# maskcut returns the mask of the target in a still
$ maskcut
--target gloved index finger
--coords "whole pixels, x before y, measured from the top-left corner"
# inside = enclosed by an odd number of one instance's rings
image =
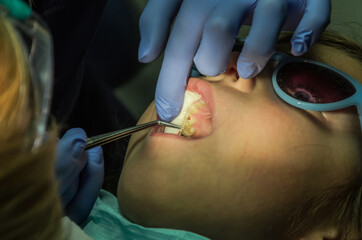
[[[147,63],[152,61],[156,59],[161,53],[165,46],[171,24],[182,1],[180,0],[170,0],[166,1],[162,0],[149,0],[144,10],[143,11],[139,21],[139,26],[141,38],[138,54],[138,58],[140,62]]]
[[[304,14],[295,31],[291,40],[292,44],[292,54],[298,56],[304,54],[314,43],[326,28],[330,21],[331,8],[331,4],[330,0],[320,0],[316,1],[312,0],[307,0],[306,7]]]
[[[212,1],[202,0],[196,1],[185,1],[181,7],[166,47],[164,58],[157,84],[156,90],[155,101],[157,112],[161,119],[167,121],[171,121],[179,112],[182,106],[187,80],[193,61],[195,55],[201,39],[203,26],[209,13],[213,7],[210,3]]]
[[[237,63],[238,72],[241,77],[245,79],[255,77],[264,67],[273,53],[275,44],[276,42],[287,14],[287,4],[286,0],[279,0],[269,1],[262,0],[258,1],[255,9],[251,28],[248,37],[246,38],[244,46]]]

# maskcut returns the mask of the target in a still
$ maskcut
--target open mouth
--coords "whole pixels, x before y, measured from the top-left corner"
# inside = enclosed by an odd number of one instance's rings
[[[210,87],[204,85],[202,80],[193,78],[192,77],[189,81],[187,89],[185,95],[183,106],[179,114],[171,123],[173,123],[183,127],[184,129],[182,132],[177,129],[171,128],[165,128],[164,133],[179,135],[189,138],[201,138],[210,135],[213,129],[212,116],[212,109],[211,105],[213,105],[210,101],[212,100]]]

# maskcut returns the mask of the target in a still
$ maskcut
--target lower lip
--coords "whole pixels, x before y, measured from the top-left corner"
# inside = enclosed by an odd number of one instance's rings
[[[152,137],[156,136],[160,136],[169,138],[176,139],[188,140],[189,139],[182,136],[174,134],[164,133],[163,131],[164,127],[159,125],[155,125],[157,126],[154,126],[150,132],[149,136],[153,136]]]

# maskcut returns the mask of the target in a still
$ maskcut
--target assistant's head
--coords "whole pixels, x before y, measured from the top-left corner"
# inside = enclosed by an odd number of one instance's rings
[[[273,88],[271,78],[275,66],[275,62],[270,62],[263,72],[253,79],[242,79],[238,76],[235,64],[238,55],[235,51],[230,58],[230,63],[226,72],[215,77],[193,78],[189,80],[188,89],[199,93],[207,104],[209,113],[205,116],[211,116],[212,130],[188,139],[178,136],[159,133],[154,131],[134,134],[130,142],[118,189],[118,197],[122,213],[132,221],[146,226],[174,228],[187,230],[216,239],[289,239],[319,237],[313,239],[333,239],[355,228],[361,222],[360,205],[362,142],[359,118],[356,108],[352,107],[331,112],[318,112],[300,109],[290,105],[278,97]],[[331,35],[326,35],[303,57],[317,60],[333,66],[348,74],[357,81],[362,82],[362,51],[360,46],[347,43],[342,37]],[[156,113],[153,103],[139,120],[144,122],[156,119]],[[200,128],[197,123],[208,123],[209,119],[202,114],[194,115],[196,133]],[[278,45],[282,49],[288,49],[286,40]]]
[[[54,175],[54,165],[56,137],[55,133],[50,132],[45,142],[35,150],[33,146],[37,125],[33,123],[37,119],[34,102],[39,96],[33,90],[27,57],[21,46],[19,34],[7,17],[0,15],[0,133],[0,233],[1,239],[58,239],[60,231],[60,220],[62,213],[56,190],[56,185]]]

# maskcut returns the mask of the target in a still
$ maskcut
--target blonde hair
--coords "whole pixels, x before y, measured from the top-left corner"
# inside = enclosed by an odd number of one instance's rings
[[[291,225],[286,235],[286,238],[296,238],[301,235],[306,231],[321,224],[330,224],[338,228],[340,235],[338,239],[362,239],[362,176],[353,176],[345,180],[343,185],[332,187],[315,195],[310,195],[306,194],[306,198],[300,201],[301,203],[290,216]],[[362,46],[357,42],[337,32],[327,31],[318,39],[317,43],[339,50],[358,61],[362,64]],[[292,34],[287,32],[279,38],[279,43],[284,43],[289,42]],[[290,45],[286,46],[282,44],[278,50],[290,49]],[[319,56],[311,56],[315,58]]]
[[[60,239],[60,221],[62,214],[60,202],[57,196],[54,168],[56,133],[50,133],[46,143],[36,151],[32,151],[28,143],[34,140],[30,132],[34,106],[31,100],[31,80],[26,60],[16,33],[11,23],[0,15],[0,143],[0,233],[1,239]]]

